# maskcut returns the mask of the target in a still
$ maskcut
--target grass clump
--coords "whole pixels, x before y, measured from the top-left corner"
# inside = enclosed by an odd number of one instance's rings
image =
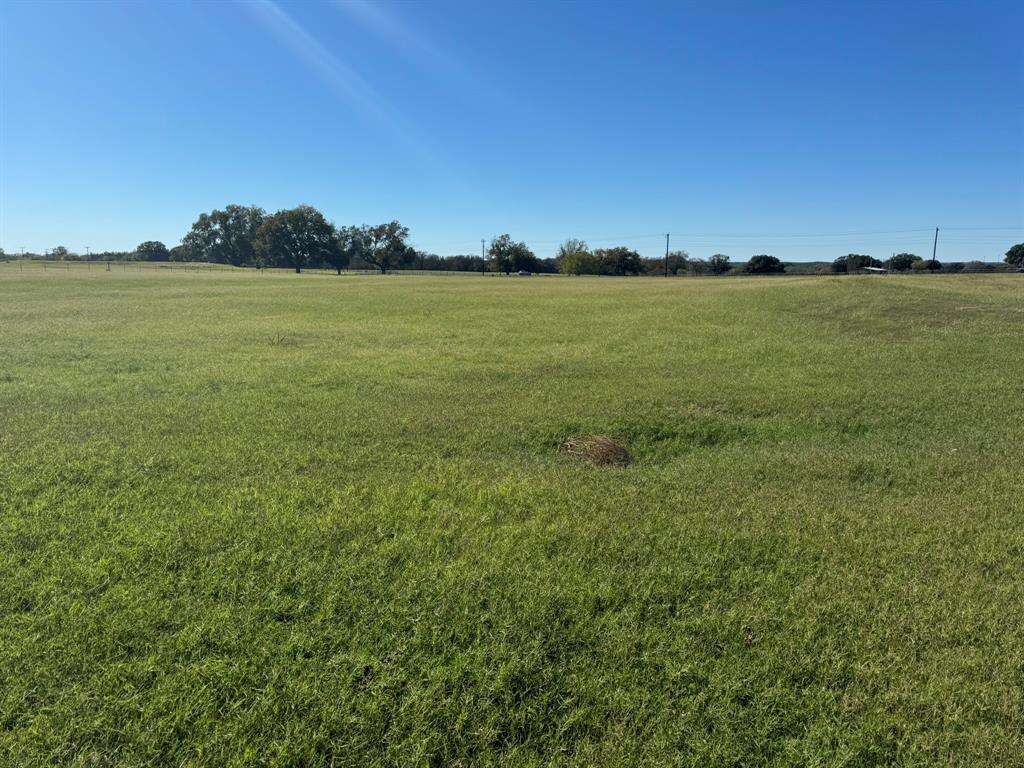
[[[569,438],[562,446],[562,451],[569,456],[579,461],[596,466],[609,466],[622,467],[627,466],[633,461],[633,457],[627,448],[612,438],[604,435],[588,435]]]

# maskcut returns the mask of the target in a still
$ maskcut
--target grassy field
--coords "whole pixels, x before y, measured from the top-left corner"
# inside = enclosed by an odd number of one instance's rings
[[[1024,764],[1024,280],[1015,275],[690,280],[288,275],[18,269],[0,264],[0,766],[373,765],[1011,766]],[[567,436],[605,432],[627,443],[637,460],[624,470],[578,465],[558,451]]]

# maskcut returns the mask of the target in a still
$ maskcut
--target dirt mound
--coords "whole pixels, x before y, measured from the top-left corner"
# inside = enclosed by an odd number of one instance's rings
[[[610,437],[602,435],[589,435],[570,438],[561,447],[562,452],[580,461],[586,462],[596,466],[627,466],[632,462],[633,458],[629,451],[622,445]]]

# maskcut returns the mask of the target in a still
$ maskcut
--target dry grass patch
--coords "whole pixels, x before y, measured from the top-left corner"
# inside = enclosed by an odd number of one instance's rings
[[[562,452],[577,460],[585,462],[595,466],[627,466],[634,460],[628,449],[610,437],[602,435],[588,435],[570,438],[561,447]]]

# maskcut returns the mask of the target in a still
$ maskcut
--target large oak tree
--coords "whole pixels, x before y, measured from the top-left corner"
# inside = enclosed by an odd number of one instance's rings
[[[626,275],[630,274],[637,275],[642,272],[642,261],[640,255],[635,251],[623,246],[596,250],[594,254],[601,266],[601,274],[614,275]]]
[[[509,273],[513,271],[536,271],[538,266],[537,258],[530,248],[523,242],[514,242],[508,234],[503,234],[493,239],[488,250],[488,255],[495,272]]]
[[[389,270],[405,266],[415,258],[415,251],[407,243],[409,230],[397,221],[393,221],[375,226],[364,225],[346,230],[342,238],[347,241],[351,254],[380,270],[381,274],[386,274]]]
[[[1020,267],[1024,267],[1024,242],[1013,246],[1006,252],[1004,262]]]
[[[224,209],[201,214],[189,233],[183,238],[182,243],[194,257],[204,261],[240,266],[255,263],[255,241],[256,235],[266,216],[264,209],[253,206],[228,205]]]
[[[158,241],[145,241],[137,246],[134,252],[134,256],[137,260],[146,261],[170,261],[170,252],[162,242]]]
[[[785,268],[781,261],[776,257],[770,255],[761,254],[752,257],[745,266],[744,271],[750,274],[768,274],[785,273]]]
[[[330,262],[339,251],[337,233],[333,225],[327,221],[321,212],[311,206],[305,205],[290,209],[281,210],[265,218],[257,232],[255,240],[255,248],[258,260],[261,264],[286,266],[298,273],[305,267]]]

